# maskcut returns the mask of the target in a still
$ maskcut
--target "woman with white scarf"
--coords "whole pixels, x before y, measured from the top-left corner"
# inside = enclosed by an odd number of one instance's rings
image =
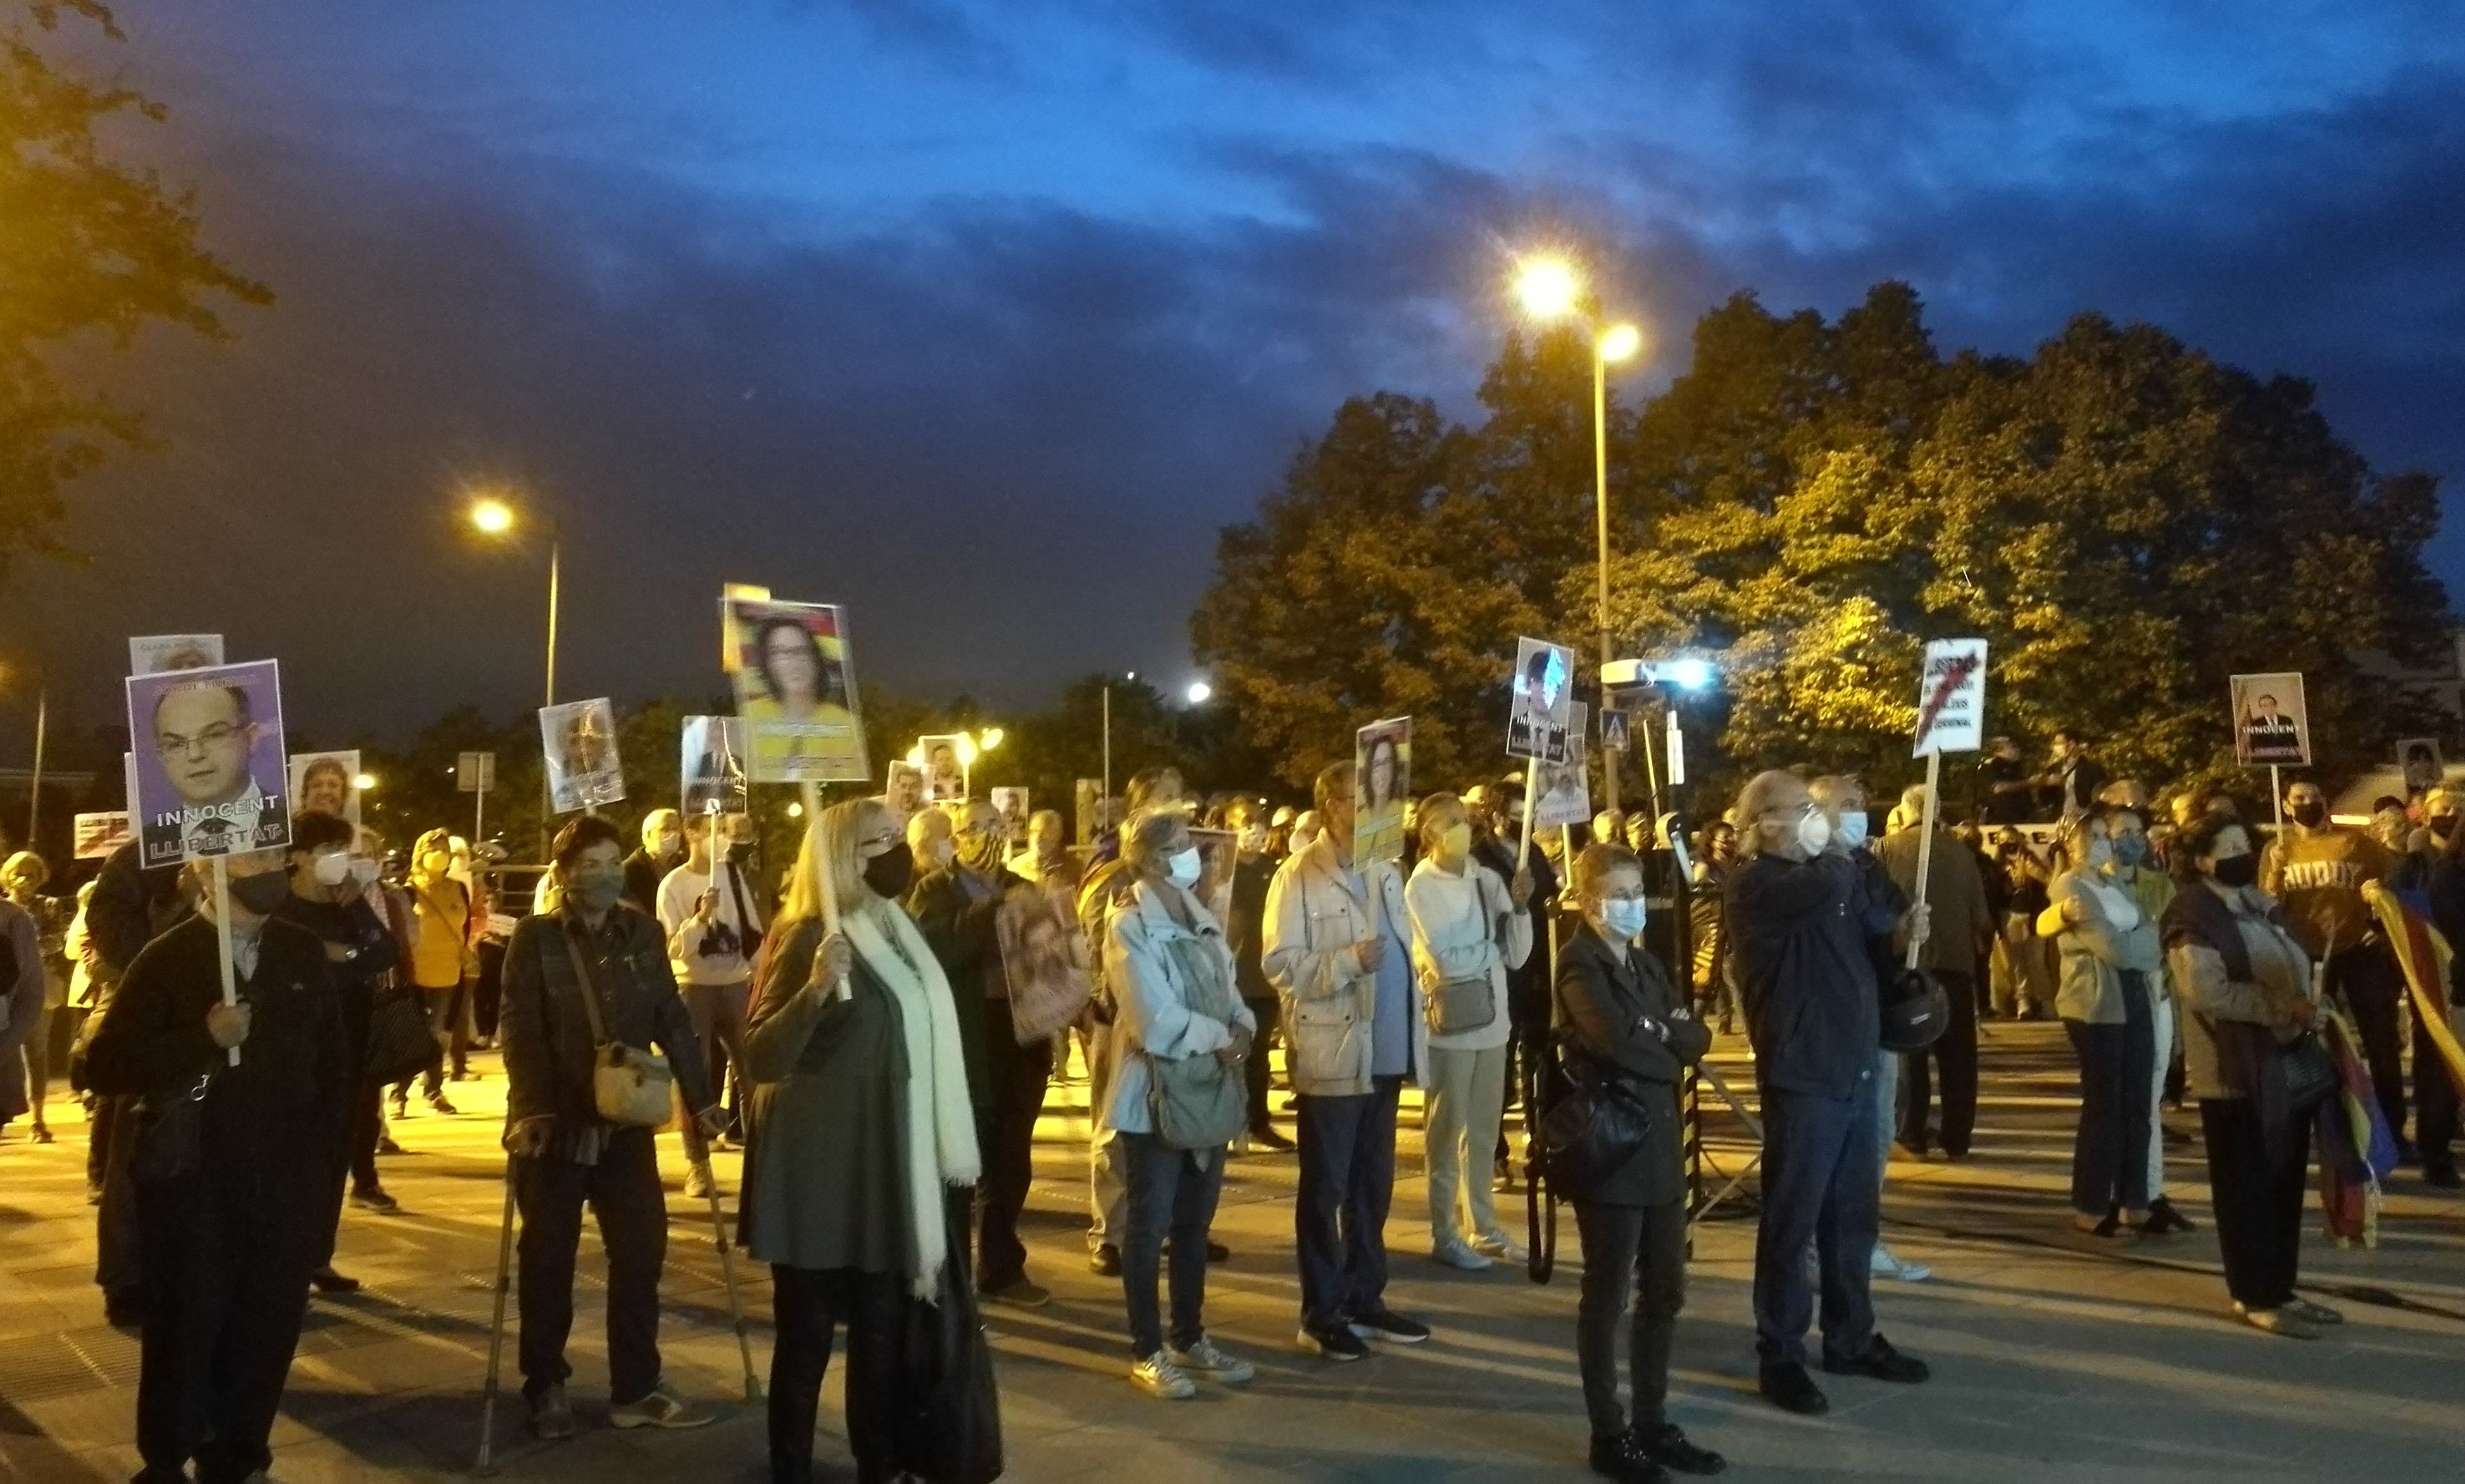
[[[746,1074],[753,1087],[740,1232],[744,1249],[772,1266],[777,1330],[767,1404],[772,1479],[783,1484],[811,1480],[814,1420],[836,1325],[849,1329],[848,1431],[861,1481],[899,1478],[893,1427],[903,1406],[902,1338],[908,1302],[938,1298],[949,1258],[948,1193],[975,1184],[981,1168],[951,989],[934,957],[899,903],[915,864],[895,817],[877,800],[856,800],[825,810],[808,833],[759,978],[745,1034]],[[841,931],[826,938],[817,862],[828,860]],[[968,1280],[964,1262],[949,1276]]]
[[[1221,1190],[1227,1146],[1246,1119],[1245,1057],[1251,1053],[1256,1022],[1237,992],[1233,962],[1223,928],[1193,892],[1202,864],[1184,814],[1167,808],[1134,813],[1122,830],[1122,861],[1134,885],[1110,912],[1105,937],[1105,977],[1117,999],[1112,1086],[1099,1123],[1118,1133],[1128,1193],[1121,1263],[1134,1357],[1131,1383],[1151,1396],[1176,1401],[1194,1395],[1193,1374],[1229,1384],[1251,1381],[1255,1367],[1216,1347],[1203,1324],[1208,1233]],[[1170,1086],[1210,1081],[1219,1096],[1220,1134],[1175,1140],[1154,1103]],[[1159,1309],[1157,1279],[1169,1234],[1170,1333]]]
[[[2057,945],[2060,961],[2055,1005],[2080,1062],[2081,1107],[2075,1145],[2072,1194],[2076,1229],[2103,1238],[2144,1227],[2150,1202],[2147,1154],[2153,1110],[2149,1094],[2154,1078],[2154,996],[2164,992],[2162,945],[2156,925],[2108,875],[2114,860],[2108,819],[2099,811],[2076,818],[2057,844],[2064,867],[2049,884],[2049,904],[2037,918],[2037,933]]]

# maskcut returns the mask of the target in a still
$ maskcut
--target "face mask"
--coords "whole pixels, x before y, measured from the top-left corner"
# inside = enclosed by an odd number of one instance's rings
[[[1860,848],[1866,843],[1869,827],[1869,817],[1862,808],[1845,812],[1838,826],[1838,835],[1844,845],[1852,851]]]
[[[575,871],[567,874],[565,880],[565,892],[585,913],[599,914],[611,910],[622,896],[624,879],[621,869],[609,868]]]
[[[2142,834],[2124,834],[2115,838],[2112,844],[2112,850],[2115,860],[2123,867],[2137,868],[2147,859],[2147,839]]]
[[[331,853],[313,856],[311,864],[311,875],[318,884],[329,888],[341,886],[351,875],[351,859],[346,853]]]
[[[2255,883],[2258,871],[2258,858],[2255,853],[2246,853],[2217,861],[2211,871],[2212,877],[2221,884],[2231,888],[2248,888]]]
[[[2085,866],[2092,873],[2103,872],[2112,865],[2115,857],[2113,848],[2107,840],[2099,839],[2090,841],[2084,853]]]
[[[676,856],[683,852],[682,834],[673,831],[663,831],[655,837],[654,852],[655,857],[665,858]]]
[[[727,857],[731,862],[741,866],[749,862],[754,855],[755,842],[749,841],[733,841],[728,844]]]
[[[268,872],[253,875],[232,878],[228,884],[232,899],[249,913],[260,917],[271,916],[290,895],[289,885],[284,873]]]
[[[998,831],[984,833],[967,835],[965,849],[959,853],[969,866],[982,871],[989,871],[998,866],[1003,855],[1006,843],[1005,837]]]
[[[1170,857],[1166,863],[1168,875],[1175,884],[1186,889],[1194,885],[1200,877],[1202,867],[1201,853],[1194,846]]]
[[[932,857],[937,866],[947,867],[956,857],[956,850],[955,841],[948,839],[942,839],[934,842],[930,848]]]
[[[1238,847],[1243,854],[1256,854],[1264,852],[1269,832],[1264,827],[1254,826],[1246,827],[1239,834]]]
[[[374,860],[364,857],[353,857],[349,863],[349,872],[352,884],[358,890],[365,891],[377,881],[380,872],[379,864]]]
[[[2325,821],[2328,814],[2323,802],[2306,802],[2296,807],[2292,811],[2294,819],[2306,829],[2319,829]]]
[[[1647,903],[1641,898],[1606,900],[1601,907],[1602,922],[1611,940],[1622,943],[1631,941],[1643,932],[1647,919]]]
[[[862,874],[867,886],[881,897],[896,899],[903,896],[913,882],[914,863],[912,853],[902,847],[894,847],[865,863]]]
[[[452,857],[445,852],[431,852],[422,856],[422,868],[428,874],[433,875],[443,875],[448,872],[452,864]]]
[[[1832,831],[1829,819],[1817,808],[1801,817],[1797,827],[1798,844],[1810,858],[1823,853],[1831,843]]]
[[[1442,832],[1440,853],[1445,858],[1454,859],[1460,858],[1468,854],[1471,847],[1471,829],[1468,823],[1458,823],[1449,827]]]
[[[2438,838],[2445,839],[2453,833],[2456,825],[2456,816],[2453,814],[2435,814],[2430,818],[2430,827],[2432,834]]]

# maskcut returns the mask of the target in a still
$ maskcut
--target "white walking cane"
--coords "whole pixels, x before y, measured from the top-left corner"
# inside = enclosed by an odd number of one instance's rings
[[[513,1156],[508,1152],[504,1181],[505,1194],[495,1293],[491,1339],[483,1404],[482,1429],[474,1472],[481,1476],[493,1475],[493,1425],[500,1386],[502,1335],[510,1285],[516,1207]]]
[[[722,1266],[735,1335],[738,1340],[744,1378],[744,1395],[747,1405],[760,1405],[765,1398],[753,1362],[744,1315],[739,1293],[733,1259],[733,1246],[727,1234],[715,1181],[706,1183],[705,1195],[714,1229],[714,1236]],[[683,1132],[689,1149],[705,1171],[709,1164],[709,1148],[699,1128],[689,1121]]]

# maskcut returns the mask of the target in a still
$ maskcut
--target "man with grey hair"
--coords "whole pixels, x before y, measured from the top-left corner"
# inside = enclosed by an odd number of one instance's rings
[[[1907,910],[1910,898],[1877,861],[1870,845],[1871,811],[1864,781],[1853,773],[1819,776],[1808,786],[1810,796],[1832,820],[1831,852],[1844,856],[1856,868],[1864,892],[1895,919]],[[1878,1190],[1888,1169],[1888,1156],[1897,1124],[1897,1108],[1901,1056],[1877,1047],[1872,1088],[1876,1108],[1877,1175]],[[1898,1258],[1878,1237],[1870,1255],[1873,1274],[1906,1281],[1922,1281],[1932,1276],[1930,1268]],[[1877,977],[1890,973],[1892,955],[1887,943],[1875,949]]]
[[[1939,1067],[1942,1096],[1941,1146],[1947,1159],[1965,1158],[1974,1129],[1977,1090],[1976,985],[1998,928],[1974,854],[1951,832],[1938,811],[1923,900],[1929,908],[1929,931],[1919,961],[1942,983],[1950,1005],[1950,1019],[1942,1036],[1926,1051],[1910,1053],[1901,1061],[1909,1095],[1899,1119],[1899,1143],[1921,1158],[1929,1152],[1928,1115],[1933,1096],[1931,1071]],[[1915,897],[1924,832],[1927,787],[1916,783],[1903,791],[1900,810],[1906,824],[1876,845],[1873,853],[1903,897]]]
[[[1327,766],[1316,778],[1313,795],[1326,829],[1287,861],[1270,884],[1262,920],[1263,971],[1280,994],[1298,1116],[1299,1180],[1295,1217],[1301,1296],[1299,1348],[1333,1361],[1356,1361],[1367,1353],[1364,1340],[1419,1342],[1430,1329],[1388,1309],[1384,1299],[1388,1269],[1382,1232],[1392,1198],[1396,1114],[1402,1084],[1409,1078],[1428,1087],[1427,1022],[1410,961],[1408,912],[1400,875],[1390,862],[1354,860],[1354,764],[1346,761]]]
[[[1797,776],[1770,770],[1748,782],[1737,808],[1743,861],[1726,887],[1729,929],[1762,1096],[1764,1192],[1756,1250],[1753,1297],[1763,1394],[1785,1409],[1806,1415],[1825,1411],[1829,1401],[1807,1374],[1806,1330],[1814,1317],[1813,1282],[1820,1280],[1824,1369],[1902,1384],[1924,1381],[1928,1367],[1893,1348],[1875,1329],[1869,1283],[1879,1211],[1878,1110],[1873,1088],[1880,1048],[1876,946],[1899,929],[1921,934],[1926,914],[1922,903],[1902,918],[1872,891],[1865,870],[1844,850],[1833,850],[1833,818]],[[1816,1280],[1809,1276],[1809,1246],[1814,1249]]]

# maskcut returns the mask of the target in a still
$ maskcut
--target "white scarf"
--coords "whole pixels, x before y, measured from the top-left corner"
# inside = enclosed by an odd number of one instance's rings
[[[936,1297],[941,1270],[947,1254],[944,1187],[971,1185],[980,1178],[981,1166],[954,1004],[948,983],[932,952],[907,915],[891,902],[876,901],[842,917],[842,928],[856,954],[898,1001],[909,1072],[905,1086],[907,1126],[905,1177],[910,1208],[911,1247],[908,1272],[913,1295],[928,1300]]]

